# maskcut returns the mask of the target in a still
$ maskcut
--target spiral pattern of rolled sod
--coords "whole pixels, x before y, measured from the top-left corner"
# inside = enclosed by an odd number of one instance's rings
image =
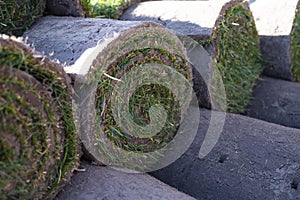
[[[26,46],[20,42],[10,38],[0,38],[0,136],[0,199],[42,199],[52,197],[71,175],[78,162],[77,135],[73,119],[70,81],[60,66],[46,58],[36,55]]]
[[[166,148],[176,137],[181,123],[189,107],[192,95],[192,76],[191,67],[184,49],[178,38],[166,29],[153,23],[145,23],[124,32],[110,43],[99,53],[87,75],[83,79],[79,77],[75,83],[76,99],[79,109],[80,132],[82,141],[90,154],[97,160],[105,164],[141,171],[149,170],[162,155]],[[192,131],[186,135],[186,142],[191,140],[189,134],[193,136]],[[180,148],[188,148],[183,143]]]
[[[4,34],[21,36],[32,24],[37,18],[42,16],[44,11],[45,5],[46,0],[22,0],[24,1],[16,0],[4,0],[0,2],[0,33]]]

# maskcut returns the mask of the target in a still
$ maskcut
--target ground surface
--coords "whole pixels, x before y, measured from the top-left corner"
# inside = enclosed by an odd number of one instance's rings
[[[148,199],[157,200],[161,199],[170,200],[174,200],[178,199],[185,200],[193,200],[194,198],[184,194],[169,186],[146,174],[132,174],[114,170],[113,168],[92,165],[84,162],[80,167],[86,170],[85,172],[77,172],[72,179],[61,192],[57,195],[56,200],[118,200],[122,199],[135,200]]]
[[[248,110],[247,115],[251,117],[290,127],[300,128],[300,92],[300,84],[298,83],[266,77],[262,77],[254,90],[254,97],[249,106],[248,105]]]

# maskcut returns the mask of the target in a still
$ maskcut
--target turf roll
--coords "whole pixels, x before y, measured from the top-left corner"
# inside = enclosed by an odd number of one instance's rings
[[[163,24],[168,28],[174,30],[177,34],[189,36],[196,40],[205,47],[210,54],[222,76],[226,91],[228,110],[232,112],[242,113],[251,98],[252,94],[252,89],[256,80],[261,72],[262,68],[260,63],[261,59],[259,48],[259,40],[252,15],[249,9],[247,2],[236,0],[231,1],[226,0],[220,1],[150,1],[140,3],[133,6],[126,11],[121,18],[125,20],[148,20]]]
[[[263,56],[265,68],[264,73],[269,76],[282,79],[300,81],[300,11],[299,13],[300,5],[300,1],[298,0],[273,1],[269,0],[257,0],[250,3],[250,8],[253,14],[257,27],[260,38],[261,51]]]
[[[45,1],[43,0],[25,0],[21,1],[17,0],[1,0],[0,3],[0,34],[14,35],[21,36],[32,24],[36,19],[42,16],[44,11],[45,5]]]
[[[0,147],[1,151],[0,156],[0,199],[43,199],[53,197],[60,187],[69,179],[72,174],[73,170],[77,167],[79,155],[78,146],[78,138],[75,125],[73,119],[71,95],[70,79],[59,65],[40,55],[33,53],[27,46],[13,38],[2,36],[0,39],[0,80],[1,84],[0,101]]]
[[[76,116],[81,138],[87,152],[92,159],[110,165],[143,171],[156,164],[156,160],[160,155],[157,151],[168,151],[164,148],[177,137],[189,137],[192,133],[185,133],[178,131],[192,97],[192,69],[188,59],[187,53],[177,36],[162,26],[151,22],[130,22],[104,19],[57,17],[45,17],[29,30],[25,35],[29,43],[34,45],[35,49],[46,54],[52,53],[52,58],[66,64],[64,69],[73,77],[73,83],[76,93],[75,98]],[[153,162],[147,166],[148,161]]]

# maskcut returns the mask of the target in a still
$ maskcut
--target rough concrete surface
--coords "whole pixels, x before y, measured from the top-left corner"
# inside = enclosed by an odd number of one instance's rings
[[[275,200],[300,199],[300,138],[300,130],[289,128],[247,117],[233,114],[227,114],[225,124],[221,136],[213,150],[205,157],[201,160],[198,156],[199,150],[207,130],[210,118],[210,111],[201,110],[201,119],[199,129],[196,138],[191,146],[180,159],[168,166],[160,170],[150,173],[155,177],[172,186],[198,199],[220,199],[224,200],[241,199],[246,200],[253,199]]]
[[[250,0],[249,2],[251,11],[252,11],[258,32],[260,36],[261,48],[262,54],[266,63],[265,74],[269,76],[290,80],[294,80],[291,71],[291,36],[294,19],[295,17],[296,7],[299,0],[276,0],[278,1],[270,0]]]
[[[254,99],[250,103],[247,109],[247,115],[256,118],[270,122],[287,126],[291,127],[300,128],[300,83],[291,82],[267,77],[263,77],[257,84],[254,90]]]
[[[284,79],[289,80],[293,80],[294,78],[292,73],[291,64],[291,37],[290,35],[287,35],[283,36],[260,36],[260,47],[264,62],[264,74],[272,77]]]
[[[85,169],[85,172],[77,172],[71,180],[61,192],[57,195],[56,200],[126,200],[143,200],[148,199],[157,200],[161,199],[166,200],[193,200],[194,198],[182,193],[171,187],[146,174],[132,174],[118,171],[108,167],[98,166],[82,163],[81,168]]]

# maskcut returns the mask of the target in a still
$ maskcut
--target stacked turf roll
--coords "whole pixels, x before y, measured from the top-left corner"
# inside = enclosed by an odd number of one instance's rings
[[[238,113],[243,112],[245,107],[251,98],[252,94],[252,89],[262,70],[260,62],[261,57],[259,49],[259,39],[251,12],[249,10],[248,3],[244,1],[234,0],[224,0],[220,1],[153,1],[140,3],[131,7],[123,14],[122,19],[127,20],[148,20],[160,23],[173,30],[180,35],[186,35],[191,37],[196,40],[205,47],[212,57],[216,66],[219,70],[223,79],[227,96],[227,103],[229,111]]]
[[[77,141],[77,134],[73,120],[70,82],[62,68],[48,59],[34,53],[26,46],[15,39],[2,37],[0,39],[0,82],[1,87],[0,98],[0,147],[1,151],[0,158],[0,199],[42,199],[53,196],[61,185],[68,180],[77,164],[78,160]]]
[[[32,24],[36,19],[43,15],[44,10],[45,6],[45,1],[43,0],[25,0],[21,1],[17,0],[4,0],[0,1],[0,34],[17,35],[19,36],[23,34]]]
[[[75,90],[76,119],[81,139],[89,155],[93,159],[102,163],[141,171],[148,170],[156,164],[160,155],[156,151],[163,149],[174,139],[178,136],[178,129],[191,100],[191,84],[192,76],[191,67],[184,48],[179,39],[173,34],[162,26],[149,22],[128,22],[112,20],[59,17],[45,17],[37,23],[25,34],[29,43],[33,44],[36,50],[45,52],[66,65],[65,69],[73,78],[73,83]]]

